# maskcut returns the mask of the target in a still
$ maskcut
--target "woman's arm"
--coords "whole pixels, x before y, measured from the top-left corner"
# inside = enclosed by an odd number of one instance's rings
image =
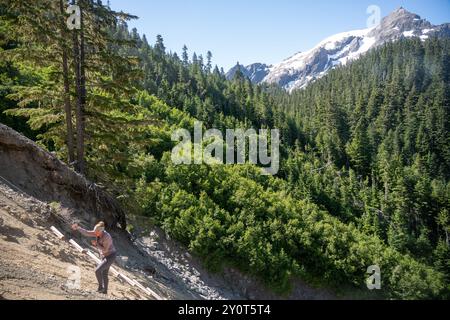
[[[78,230],[80,233],[87,237],[96,237],[96,235],[94,231],[89,231],[84,229],[80,227],[79,226]]]
[[[87,237],[96,237],[96,235],[94,231],[89,231],[84,229],[78,225],[76,224],[75,224],[72,226],[73,230],[79,231],[82,234]]]

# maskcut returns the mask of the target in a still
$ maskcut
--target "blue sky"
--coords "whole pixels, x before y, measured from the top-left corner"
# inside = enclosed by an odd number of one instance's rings
[[[435,24],[450,22],[450,0],[328,0],[152,0],[109,0],[113,9],[120,10],[139,16],[141,19],[129,23],[130,27],[136,27],[140,34],[145,34],[152,45],[157,34],[162,34],[167,49],[179,53],[185,43],[189,49],[191,55],[193,51],[206,56],[206,51],[211,50],[213,54],[213,63],[223,67],[226,71],[238,61],[245,65],[255,62],[276,63],[300,51],[306,51],[328,36],[341,32],[366,28],[366,22],[369,16],[366,12],[369,5],[376,5],[380,7],[382,17],[401,6]]]

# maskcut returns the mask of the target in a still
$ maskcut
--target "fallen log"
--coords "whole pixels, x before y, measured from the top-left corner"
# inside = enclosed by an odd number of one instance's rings
[[[83,248],[77,243],[72,239],[68,241],[70,242],[68,243],[72,244],[72,246],[76,248],[79,252],[84,253],[86,253],[86,249]]]
[[[167,300],[163,298],[157,294],[152,290],[150,288],[146,287],[147,290],[158,300]]]
[[[89,250],[87,250],[87,255],[91,257],[91,259],[95,261],[97,264],[101,263],[101,260],[93,253]]]
[[[124,280],[129,284],[134,287],[136,286],[136,283],[132,280],[123,274],[121,273],[119,273],[119,277],[120,277]]]
[[[110,269],[112,273],[115,277],[117,277],[121,274],[113,267],[110,268]]]
[[[53,233],[61,240],[63,240],[65,237],[58,229],[53,226],[50,227],[50,228]]]
[[[147,288],[142,285],[136,280],[134,280],[136,284],[137,288],[138,287],[144,292],[148,295],[151,296],[157,300],[164,300],[161,297],[149,288]]]

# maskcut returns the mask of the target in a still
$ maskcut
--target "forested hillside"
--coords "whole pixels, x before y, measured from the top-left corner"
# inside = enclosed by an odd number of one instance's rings
[[[436,255],[448,242],[449,177],[450,169],[449,110],[450,79],[449,40],[433,39],[424,43],[418,39],[389,44],[371,53],[349,66],[335,71],[306,90],[298,91],[291,95],[279,94],[277,98],[280,112],[287,114],[298,130],[292,138],[298,139],[296,150],[292,152],[285,166],[285,178],[289,180],[294,191],[311,197],[343,221],[355,221],[363,229],[380,237],[399,251],[407,252],[429,261],[433,260],[433,249],[437,249]],[[311,174],[305,174],[304,158],[312,155],[326,167]]]
[[[449,107],[450,99],[450,40],[434,38],[428,40],[412,39],[386,44],[345,67],[338,68],[305,89],[289,94],[277,87],[255,86],[238,71],[233,81],[226,80],[223,70],[213,66],[213,56],[209,51],[204,58],[183,48],[180,55],[166,51],[161,35],[152,46],[136,29],[129,31],[125,21],[134,17],[112,10],[98,1],[79,1],[85,17],[82,31],[70,31],[65,28],[62,1],[29,1],[1,0],[0,5],[0,121],[36,140],[59,157],[115,195],[128,213],[149,216],[168,233],[184,244],[212,270],[220,271],[223,266],[232,266],[259,278],[274,291],[287,292],[293,279],[299,277],[313,284],[330,288],[342,293],[351,289],[366,290],[367,266],[379,265],[382,272],[382,297],[408,299],[449,298],[450,280],[450,183]],[[282,140],[281,172],[275,177],[261,176],[257,167],[250,165],[175,165],[171,162],[172,132],[179,128],[193,129],[195,119],[203,121],[206,128],[280,128]]]

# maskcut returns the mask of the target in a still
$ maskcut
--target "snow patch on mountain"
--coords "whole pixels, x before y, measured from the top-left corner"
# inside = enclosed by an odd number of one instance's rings
[[[414,30],[409,30],[411,31],[407,31],[403,32],[403,35],[406,37],[413,37],[414,35]]]
[[[382,45],[387,42],[407,38],[417,37],[423,41],[435,36],[450,37],[450,24],[435,26],[426,20],[415,14],[409,12],[403,8],[400,8],[384,18],[378,26],[371,28],[340,33],[327,38],[308,51],[297,53],[281,62],[272,66],[261,64],[255,64],[245,67],[237,65],[227,74],[227,78],[232,78],[238,69],[254,83],[266,83],[278,85],[289,91],[303,88],[325,75],[334,68],[345,65],[357,59],[372,49]]]

